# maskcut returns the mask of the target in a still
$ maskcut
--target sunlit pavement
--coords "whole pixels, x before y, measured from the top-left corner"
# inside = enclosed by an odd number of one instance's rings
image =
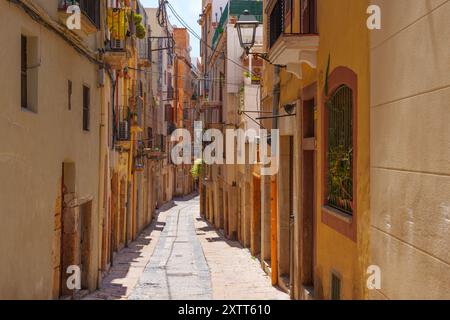
[[[87,299],[173,300],[199,300],[220,299],[255,300],[288,299],[288,295],[271,286],[270,280],[260,267],[259,261],[252,257],[239,243],[226,240],[213,228],[199,216],[199,197],[178,199],[171,205],[167,205],[161,209],[158,217],[148,229],[144,231],[137,241],[116,256],[114,265],[102,284],[102,289],[88,296]]]

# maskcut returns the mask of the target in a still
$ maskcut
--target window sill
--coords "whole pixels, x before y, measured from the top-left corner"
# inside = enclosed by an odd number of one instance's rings
[[[31,110],[28,108],[21,107],[22,112],[26,113],[33,114],[37,115],[37,111]]]
[[[340,220],[341,221],[346,223],[350,225],[353,223],[353,217],[350,215],[328,206],[323,206],[322,209],[324,212]]]

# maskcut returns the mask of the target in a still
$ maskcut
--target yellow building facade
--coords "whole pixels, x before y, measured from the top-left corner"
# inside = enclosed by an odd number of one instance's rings
[[[266,188],[265,192],[276,193],[277,205],[277,221],[275,226],[276,249],[272,253],[272,259],[278,261],[276,282],[290,292],[293,298],[304,299],[361,299],[367,296],[365,275],[368,264],[370,199],[369,194],[369,64],[369,31],[366,26],[368,2],[347,0],[341,1],[321,0],[315,1],[293,1],[287,5],[282,1],[265,1],[266,44],[269,59],[280,67],[274,67],[266,64],[263,87],[263,110],[267,112],[273,111],[275,116],[272,126],[280,129],[280,170],[277,177],[273,177],[272,190]],[[352,211],[337,210],[329,205],[330,195],[326,188],[331,188],[328,172],[330,165],[328,105],[340,88],[346,89],[353,110],[349,124],[353,158],[351,166],[353,179],[351,204],[340,198],[339,203],[346,205]],[[285,16],[284,32],[277,35],[276,20],[281,15]],[[289,116],[293,107],[296,116]],[[286,248],[292,249],[286,254]]]

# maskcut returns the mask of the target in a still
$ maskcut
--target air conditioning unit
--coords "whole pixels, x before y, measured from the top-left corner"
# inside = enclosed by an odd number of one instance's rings
[[[110,40],[111,50],[124,50],[125,48],[125,40],[116,39],[112,39]]]
[[[130,139],[130,135],[129,124],[127,121],[121,121],[119,124],[119,135],[118,139],[121,141],[127,141]]]

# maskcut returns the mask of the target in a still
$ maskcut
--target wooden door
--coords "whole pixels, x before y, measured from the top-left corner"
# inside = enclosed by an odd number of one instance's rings
[[[275,178],[271,183],[271,265],[272,281],[272,285],[278,285],[278,254],[277,250],[278,236],[278,226],[277,217],[278,203],[278,197],[277,182]]]

